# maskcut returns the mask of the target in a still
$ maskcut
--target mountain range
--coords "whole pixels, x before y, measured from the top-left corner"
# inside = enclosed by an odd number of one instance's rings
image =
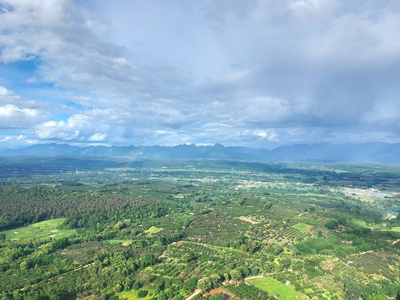
[[[93,146],[81,147],[64,144],[37,144],[23,148],[13,149],[4,149],[0,151],[0,157],[19,156],[47,157],[66,156],[93,157],[120,158],[124,158],[142,160],[164,160],[187,159],[217,159],[259,161],[317,161],[336,162],[340,161],[347,162],[371,162],[394,163],[400,162],[400,143],[395,144],[379,142],[371,143],[346,143],[340,144],[322,143],[306,145],[307,144],[297,144],[278,147],[272,150],[260,148],[257,149],[238,146],[226,147],[220,144],[216,144],[211,146],[182,145],[167,147],[169,146]]]

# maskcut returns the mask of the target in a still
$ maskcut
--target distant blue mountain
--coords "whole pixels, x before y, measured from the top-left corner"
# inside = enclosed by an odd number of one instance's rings
[[[187,159],[216,159],[258,161],[318,161],[335,162],[339,161],[348,162],[372,162],[395,163],[400,162],[400,144],[395,144],[377,142],[373,143],[350,143],[338,144],[322,143],[306,145],[307,144],[298,144],[278,147],[272,150],[264,149],[257,149],[242,147],[225,147],[219,143],[211,146],[180,145],[171,147],[161,146],[113,146],[109,147],[101,146],[97,146],[79,147],[66,144],[38,144],[18,149],[8,149],[0,151],[0,156],[27,156],[44,157],[67,156],[92,157],[121,158],[134,158],[138,160],[164,160]]]

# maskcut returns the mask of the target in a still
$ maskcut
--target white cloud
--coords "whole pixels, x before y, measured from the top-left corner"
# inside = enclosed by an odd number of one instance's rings
[[[77,139],[80,133],[80,130],[76,129],[71,123],[67,123],[63,121],[56,122],[54,121],[48,121],[39,126],[36,131],[36,135],[38,139],[44,139],[42,140],[51,139],[56,139],[63,140],[67,141]]]
[[[138,67],[124,56],[127,50],[103,39],[98,36],[93,24],[98,24],[95,20],[87,19],[90,14],[76,8],[72,2],[67,0],[17,1],[2,1],[13,9],[5,10],[1,16],[2,20],[0,27],[0,45],[1,52],[0,61],[7,63],[37,58],[44,62],[39,65],[35,76],[28,80],[31,83],[47,82],[59,87],[69,89],[76,89],[98,95],[114,97],[126,97],[137,102],[148,95],[159,95],[164,93],[164,89],[172,93],[176,93],[180,86],[188,81],[188,74],[165,63],[154,65],[146,64]]]
[[[0,142],[2,145],[0,146],[5,146],[10,147],[28,145],[33,144],[39,142],[35,139],[31,139],[23,135],[15,136],[7,135],[9,136],[0,136]]]
[[[40,108],[35,101],[27,100],[22,98],[4,87],[0,86],[0,129],[13,129],[17,128],[24,129],[22,128],[28,129],[38,123],[42,121],[47,114],[47,112],[40,109]]]
[[[93,134],[93,135],[89,137],[89,141],[95,142],[104,141],[108,135],[109,134],[103,133],[97,133]]]
[[[34,117],[38,115],[39,111],[35,109],[25,108],[19,108],[13,105],[5,105],[7,106],[0,107],[0,116],[3,118],[9,118],[28,117]]]
[[[269,141],[277,142],[278,140],[278,134],[274,131],[276,130],[257,130],[253,133],[257,136],[262,138],[260,139],[267,139]]]
[[[252,145],[351,138],[358,134],[368,141],[368,132],[388,133],[374,135],[388,141],[400,135],[397,121],[400,67],[400,3],[395,0],[380,3],[370,0],[291,0],[275,1],[263,0],[235,1],[227,0],[185,3],[176,0],[169,3],[122,0],[117,4],[106,1],[73,2],[68,0],[0,0],[2,7],[0,27],[0,61],[11,68],[15,62],[35,59],[36,69],[24,79],[32,89],[44,86],[59,96],[33,100],[25,99],[0,86],[0,128],[23,128],[20,133],[32,139],[32,135],[41,140],[61,140],[79,143],[100,142],[108,143],[149,144],[216,143]]]
[[[0,140],[0,142],[7,142],[11,140],[13,138],[11,136],[7,136],[3,138]]]

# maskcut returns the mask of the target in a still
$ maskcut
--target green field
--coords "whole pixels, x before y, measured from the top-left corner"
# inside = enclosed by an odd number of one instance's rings
[[[182,194],[178,194],[180,195],[174,195],[173,197],[177,199],[184,199],[184,195]]]
[[[305,233],[309,231],[309,228],[310,226],[306,224],[302,223],[299,223],[295,225],[294,224],[293,228],[303,233]]]
[[[126,239],[121,240],[117,239],[114,239],[110,240],[104,240],[103,242],[111,244],[121,244],[125,246],[126,245],[128,245],[132,243],[133,241],[134,240]]]
[[[138,294],[139,291],[133,290],[133,289],[129,291],[125,291],[115,294],[118,296],[122,299],[135,300],[141,299],[142,300],[153,299],[154,294],[150,293],[152,292],[150,290],[147,296],[143,298],[139,298],[137,294]]]
[[[355,224],[359,225],[363,227],[368,227],[368,225],[365,221],[357,219],[353,219],[352,222]]]
[[[394,227],[390,229],[391,231],[400,232],[400,227]]]
[[[74,229],[70,230],[60,229],[63,223],[65,222],[66,218],[58,218],[56,219],[48,220],[32,224],[28,226],[16,228],[11,230],[3,231],[6,235],[6,240],[11,240],[15,239],[22,240],[26,239],[43,238],[49,237],[56,238],[66,237],[71,236],[77,232]]]
[[[146,234],[150,235],[158,233],[163,230],[163,228],[159,228],[157,227],[153,226],[143,232],[147,233]]]
[[[277,295],[279,299],[283,300],[290,299],[296,299],[296,295],[298,299],[302,299],[302,294],[294,290],[294,288],[290,285],[286,285],[272,278],[260,278],[262,279],[258,279],[249,281],[249,283],[255,286],[260,289],[265,291],[270,295]]]

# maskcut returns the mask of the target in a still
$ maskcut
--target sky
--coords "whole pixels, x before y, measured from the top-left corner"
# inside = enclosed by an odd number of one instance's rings
[[[400,0],[201,0],[74,0],[0,0],[0,148],[53,142],[77,145],[171,145],[186,144],[206,145],[218,143],[228,146],[235,145],[270,148],[293,143],[400,142]]]

